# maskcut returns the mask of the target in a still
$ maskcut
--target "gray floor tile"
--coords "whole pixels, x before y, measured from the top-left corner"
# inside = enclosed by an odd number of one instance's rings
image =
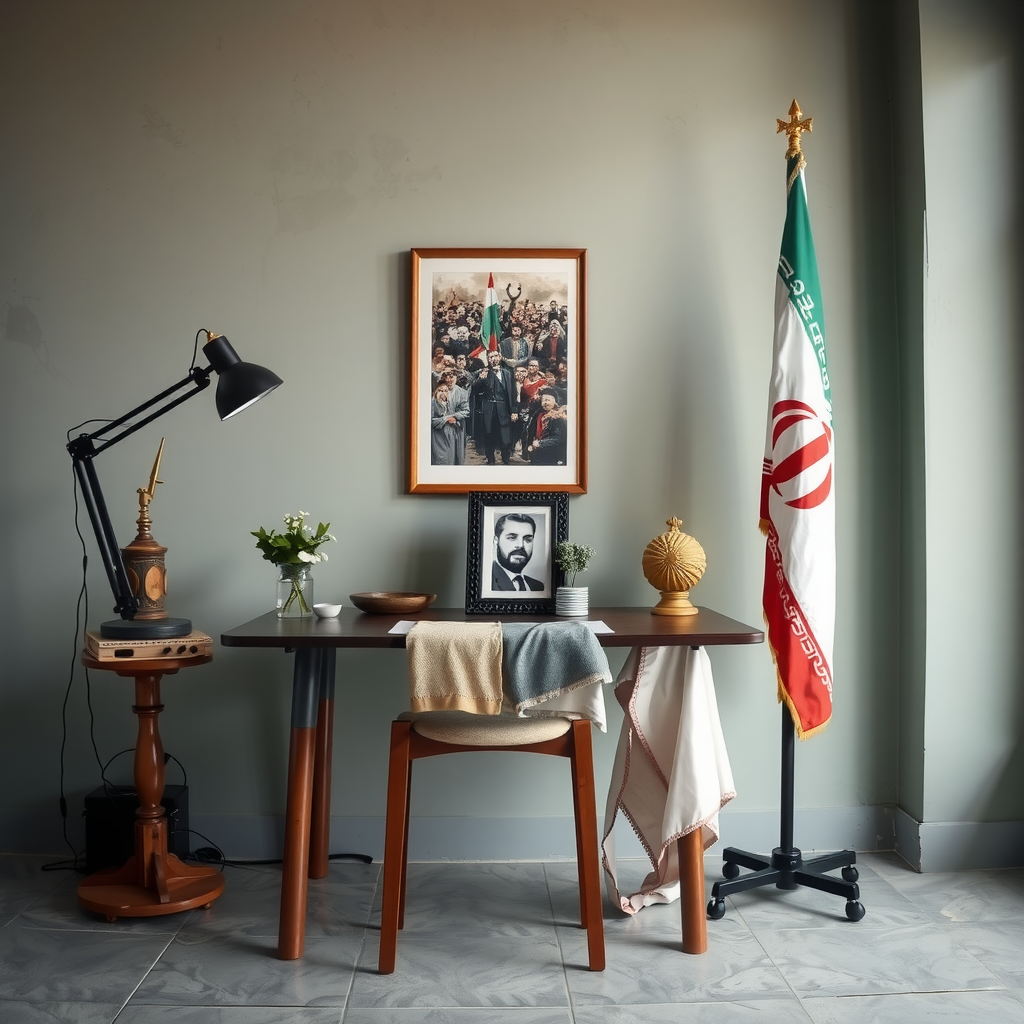
[[[547,935],[509,937],[480,930],[469,934],[445,928],[433,933],[425,929],[413,934],[399,934],[396,972],[385,977],[376,973],[379,947],[376,934],[367,944],[351,990],[350,1007],[461,1007],[568,1006],[568,1001],[560,952],[552,926]]]
[[[94,934],[80,931],[42,930],[22,927],[16,922],[0,930],[0,1000],[17,1000],[34,1003],[93,1002],[123,1004],[163,952],[170,939],[169,935]]]
[[[111,1024],[122,1004],[78,1002],[32,1003],[20,1001],[0,1001],[0,1019],[6,1024]]]
[[[900,925],[929,920],[916,905],[884,879],[865,868],[858,883],[860,890],[860,901],[867,912],[860,921],[853,922],[846,916],[846,898],[802,886],[794,890],[780,890],[774,886],[767,886],[726,897],[726,916],[736,913],[757,933],[764,929],[795,927],[802,928],[884,930]],[[716,926],[716,922],[709,922],[709,932]]]
[[[197,911],[189,911],[146,917],[120,917],[110,923],[104,915],[82,907],[76,893],[82,876],[68,876],[38,898],[19,916],[18,923],[28,928],[101,932],[107,934],[165,934],[172,937]]]
[[[0,855],[0,928],[27,910],[66,879],[80,877],[61,871],[47,871],[43,869],[45,864],[52,862],[52,858]]]
[[[302,1007],[292,1006],[276,1007],[254,1006],[156,1006],[129,1004],[117,1019],[116,1024],[340,1024],[343,1011],[337,1007]]]
[[[682,953],[678,906],[649,906],[634,917],[606,918],[607,970],[598,974],[586,970],[585,934],[580,928],[559,928],[566,962],[580,965],[580,969],[567,971],[566,977],[574,1005],[617,1004],[696,1003],[717,1000],[743,1000],[791,998],[792,993],[772,960],[746,927],[736,920],[718,922],[714,940],[702,956]]]
[[[973,955],[989,969],[1003,984],[1020,998],[1024,998],[1024,917],[1011,920],[1000,919],[984,923],[957,923],[948,926],[948,934],[957,945]]]
[[[404,931],[409,932],[425,929],[432,931],[438,927],[453,928],[486,928],[497,934],[527,934],[538,926],[551,926],[552,912],[544,865],[540,863],[437,864],[413,863],[408,868]],[[380,897],[378,892],[377,909],[379,913]]]
[[[572,1019],[569,1008],[527,1007],[488,1007],[484,1016],[479,1007],[449,1007],[423,1008],[415,1007],[391,1008],[355,1007],[348,1010],[344,1018],[344,1024],[483,1024],[571,1024]]]
[[[1024,916],[1024,881],[1020,872],[995,871],[966,871],[918,874],[912,872],[898,881],[899,890],[918,908],[952,922],[983,922]]]
[[[890,851],[858,855],[858,866],[867,863],[882,877],[892,876],[898,879],[910,874],[919,874],[914,868],[896,852]]]
[[[131,1004],[271,1006],[344,1006],[362,939],[360,931],[338,937],[306,939],[304,956],[298,960],[284,961],[276,957],[277,937],[233,936],[208,931],[200,940],[193,934],[176,938],[133,995]]]
[[[78,876],[39,870],[46,859],[0,856],[0,1021],[9,1024],[218,1024],[625,1024],[667,1024],[684,1018],[697,1024],[847,1024],[890,1021],[1024,1024],[1024,869],[919,875],[891,854],[859,858],[864,921],[846,921],[843,898],[802,888],[789,892],[766,888],[730,897],[726,918],[708,924],[709,950],[699,957],[682,954],[679,905],[649,907],[631,918],[604,902],[608,968],[599,974],[587,970],[586,934],[579,928],[576,864],[411,864],[406,927],[400,938],[396,974],[377,976],[381,866],[333,861],[326,879],[309,881],[306,954],[296,962],[276,958],[281,869],[273,866],[228,866],[226,893],[209,910],[109,923],[77,905]],[[619,872],[624,888],[637,886],[649,867],[639,859]],[[720,877],[720,857],[705,857],[707,889]]]
[[[885,996],[867,996],[851,998],[813,998],[804,1000],[804,1006],[815,1024],[950,1024],[1024,1024],[1024,1005],[1006,992],[983,991],[975,993],[950,992],[936,993],[913,993]]]
[[[724,1001],[688,1003],[683,1011],[678,1003],[652,1004],[641,1004],[630,1006],[577,1007],[575,1011],[575,1024],[678,1024],[683,1019],[689,1024],[811,1024],[811,1019],[796,998],[769,1000]]]
[[[274,867],[227,867],[225,893],[207,910],[196,910],[187,923],[186,932],[218,931],[236,935],[276,937],[279,928],[281,889],[281,871]],[[308,881],[306,937],[336,936],[365,927],[372,907],[380,865],[332,864],[326,878]]]
[[[1003,987],[995,975],[975,957],[955,944],[946,931],[935,924],[915,924],[891,930],[857,931],[858,925],[833,929],[783,929],[758,938],[792,990],[800,997],[822,995],[838,996],[996,988]],[[870,937],[868,941],[857,941],[857,935]]]

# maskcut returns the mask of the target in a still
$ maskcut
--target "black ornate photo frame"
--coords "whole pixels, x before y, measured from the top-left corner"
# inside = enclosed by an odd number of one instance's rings
[[[563,492],[469,492],[468,521],[466,612],[482,614],[554,614],[555,592],[562,582],[562,574],[554,562],[554,553],[558,544],[568,539],[568,495]]]

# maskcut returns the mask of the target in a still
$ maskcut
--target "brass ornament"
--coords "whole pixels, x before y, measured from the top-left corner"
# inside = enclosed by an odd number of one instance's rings
[[[706,569],[706,556],[702,547],[696,539],[681,531],[682,521],[673,516],[667,522],[669,530],[654,539],[647,545],[642,558],[642,570],[647,581],[661,593],[661,600],[652,610],[652,614],[667,615],[694,615],[699,610],[689,602],[689,590],[700,580]]]
[[[777,133],[785,132],[787,136],[789,145],[786,154],[787,159],[796,156],[802,156],[801,137],[804,131],[813,132],[812,126],[813,118],[801,119],[802,111],[795,98],[789,109],[790,120],[786,121],[777,118]]]
[[[790,120],[786,121],[777,118],[777,134],[785,131],[788,141],[788,146],[786,154],[786,160],[795,159],[787,179],[787,195],[802,169],[807,165],[802,150],[801,138],[804,131],[813,132],[812,126],[813,118],[802,119],[802,111],[795,98],[789,108]]]
[[[157,485],[163,482],[158,479],[165,439],[161,439],[160,444],[147,487],[137,489],[139,500],[139,516],[137,520],[137,534],[132,543],[121,549],[122,557],[130,587],[139,604],[135,617],[139,620],[156,620],[166,618],[167,613],[163,606],[166,593],[166,571],[164,558],[167,548],[159,544],[153,537],[151,532],[152,522],[149,510]]]

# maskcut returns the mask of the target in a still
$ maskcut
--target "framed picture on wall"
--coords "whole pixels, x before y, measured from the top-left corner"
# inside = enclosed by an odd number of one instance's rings
[[[519,491],[556,489],[572,494],[586,491],[586,249],[458,249],[411,249],[410,493],[466,493],[475,489]]]
[[[568,539],[568,496],[564,493],[526,492],[471,492],[469,496],[466,613],[503,614],[537,614],[554,612],[556,588],[561,584],[561,574],[554,562],[554,552],[558,544]]]

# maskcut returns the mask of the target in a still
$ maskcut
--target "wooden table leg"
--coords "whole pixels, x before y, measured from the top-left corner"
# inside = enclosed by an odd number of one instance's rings
[[[319,691],[316,648],[299,648],[295,653],[284,850],[278,956],[285,960],[298,959],[304,952],[305,919],[308,887],[307,874],[309,857],[317,699]]]
[[[326,877],[329,865],[331,798],[331,779],[336,650],[332,648],[318,649],[318,706],[317,710],[308,877],[316,879]]]
[[[682,948],[685,953],[700,954],[707,951],[705,893],[702,830],[698,827],[678,840],[677,847],[681,888]]]
[[[79,902],[88,909],[105,915],[109,922],[119,917],[155,916],[207,906],[224,891],[224,877],[216,868],[188,866],[168,851],[166,809],[161,805],[165,782],[164,753],[157,720],[164,707],[160,701],[160,681],[164,671],[125,671],[118,669],[118,674],[134,676],[135,683],[135,703],[132,710],[139,720],[134,762],[134,782],[139,801],[135,826],[135,853],[120,869],[92,874],[81,882],[78,891]]]

